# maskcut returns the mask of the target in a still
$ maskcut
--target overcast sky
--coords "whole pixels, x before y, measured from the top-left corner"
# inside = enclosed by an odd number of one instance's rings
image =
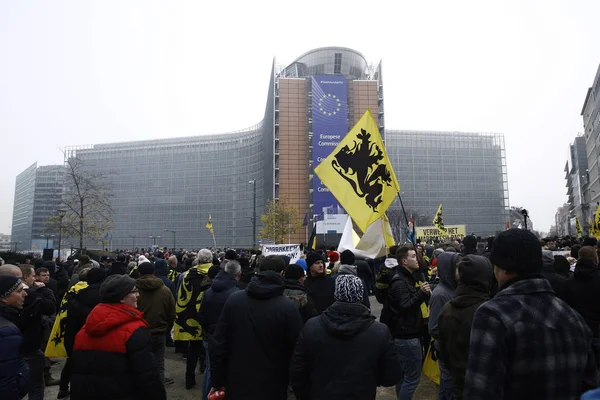
[[[340,3],[325,1],[137,1],[0,1],[0,127],[2,146],[0,185],[0,232],[10,233],[16,175],[36,161],[41,165],[62,163],[61,149],[65,146],[209,134],[241,129],[258,123],[263,118],[272,60],[286,65],[306,51],[322,46],[345,46],[361,51],[372,64],[383,60],[386,128],[505,133],[511,205],[527,207],[537,230],[548,231],[557,208],[567,200],[563,169],[568,155],[568,145],[583,128],[580,114],[587,89],[592,83],[600,61],[598,26],[600,0],[432,1],[347,1]]]

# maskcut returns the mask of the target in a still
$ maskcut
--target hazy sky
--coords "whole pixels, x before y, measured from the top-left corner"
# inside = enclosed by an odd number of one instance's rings
[[[37,160],[38,165],[61,163],[63,146],[220,133],[244,128],[259,122],[263,118],[272,60],[286,65],[307,50],[325,46],[345,46],[361,51],[372,64],[383,60],[386,126],[395,129],[447,130],[505,133],[506,140],[510,204],[528,208],[536,229],[548,231],[557,207],[566,201],[564,171],[569,144],[582,129],[581,108],[600,62],[598,27],[600,0],[486,1],[321,1],[131,1],[0,1],[0,130],[3,150],[1,160],[0,233],[11,231],[15,176]]]

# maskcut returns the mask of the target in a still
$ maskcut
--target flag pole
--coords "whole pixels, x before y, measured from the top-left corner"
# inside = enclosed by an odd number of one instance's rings
[[[408,230],[409,223],[408,219],[403,203],[400,193],[399,191],[397,194],[397,195],[401,205],[402,210],[405,220],[407,227]],[[414,234],[413,237],[411,238],[411,242],[416,248],[416,244]]]

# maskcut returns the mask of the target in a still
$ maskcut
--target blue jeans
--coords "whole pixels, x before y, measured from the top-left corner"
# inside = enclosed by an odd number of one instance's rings
[[[438,364],[440,371],[440,384],[439,389],[438,400],[454,400],[453,390],[453,386],[452,377],[450,372],[443,362],[438,357]]]
[[[208,343],[204,339],[203,344],[205,351],[205,369],[203,377],[202,388],[202,400],[207,400],[209,394],[211,389],[211,372],[210,363]]]
[[[420,340],[416,338],[412,339],[394,339],[394,341],[399,350],[400,358],[402,365],[402,376],[396,387],[397,398],[400,400],[411,400],[420,380],[422,365],[422,353]]]

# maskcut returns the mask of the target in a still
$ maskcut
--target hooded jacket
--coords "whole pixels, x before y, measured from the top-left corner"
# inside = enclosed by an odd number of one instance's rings
[[[285,279],[285,289],[283,294],[297,306],[300,312],[302,320],[304,324],[311,318],[317,316],[317,312],[311,298],[307,296],[307,291],[303,284],[299,281],[294,279]]]
[[[235,278],[224,270],[221,270],[216,276],[212,283],[211,287],[205,292],[199,314],[199,320],[204,332],[213,335],[223,307],[229,296],[240,290],[237,286],[238,282]]]
[[[23,341],[21,349],[23,354],[29,354],[35,352],[40,349],[40,342],[42,337],[44,325],[42,321],[44,316],[52,316],[56,311],[56,300],[52,291],[47,287],[35,288],[24,289],[27,293],[24,303],[23,308],[20,313],[17,325],[23,334]]]
[[[566,281],[565,288],[565,301],[574,309],[579,312],[591,330],[594,338],[600,338],[600,268],[591,261],[585,260],[578,260],[575,269],[573,276]]]
[[[2,395],[2,399],[11,400],[19,400],[27,394],[29,386],[29,370],[26,362],[22,356],[20,350],[23,338],[19,328],[14,324],[18,321],[19,309],[0,303],[0,392]]]
[[[163,335],[167,333],[173,325],[175,318],[175,301],[170,290],[164,284],[162,280],[153,275],[143,275],[136,280],[136,286],[139,290],[138,309],[143,315],[144,319],[148,322],[150,331],[152,335]]]
[[[398,382],[402,377],[400,359],[388,329],[385,325],[375,321],[369,310],[362,303],[345,303],[337,301],[318,317],[308,321],[301,334],[296,345],[290,368],[290,382],[298,400],[354,399],[359,400],[376,399],[376,386],[391,386]]]
[[[168,277],[169,273],[169,268],[167,262],[163,259],[157,259],[155,263],[155,276],[163,281],[164,285],[170,290],[174,298],[175,298],[177,294],[176,291],[176,287],[172,280]]]
[[[490,261],[485,257],[474,255],[468,255],[459,264],[460,281],[455,292],[455,297],[444,306],[438,318],[439,340],[439,350],[438,355],[452,375],[454,399],[462,399],[462,395],[469,351],[470,334],[475,312],[480,305],[489,299],[490,284],[493,278],[493,270]]]
[[[287,399],[289,364],[298,335],[302,328],[302,321],[297,307],[283,295],[284,287],[284,280],[277,272],[266,271],[255,274],[246,290],[233,293],[226,302],[213,337],[214,341],[210,349],[212,387],[226,387],[227,400]]]
[[[85,324],[86,320],[92,309],[100,303],[100,297],[99,293],[101,282],[92,284],[77,292],[68,292],[67,297],[67,314],[64,341],[65,349],[69,357],[71,358],[76,335]]]
[[[456,263],[458,259],[458,253],[450,252],[443,252],[438,257],[437,269],[438,268],[439,283],[432,292],[429,304],[429,317],[428,326],[430,335],[435,339],[439,339],[438,318],[441,311],[445,304],[453,298],[457,284],[455,275],[456,269]]]
[[[548,280],[557,297],[564,298],[565,294],[566,278],[558,274],[554,268],[554,256],[551,250],[542,250],[542,268],[541,272],[544,277]]]
[[[151,350],[151,338],[147,323],[138,310],[122,303],[110,304],[101,303],[92,310],[87,319],[86,323],[76,336],[72,359],[71,400],[132,399],[152,399],[161,400],[166,399],[166,393],[160,378],[155,357]]]

